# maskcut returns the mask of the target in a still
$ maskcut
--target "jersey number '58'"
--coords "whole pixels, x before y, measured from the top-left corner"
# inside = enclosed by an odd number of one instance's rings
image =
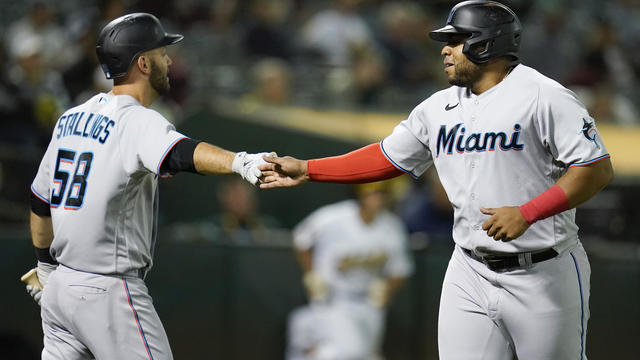
[[[87,185],[87,178],[89,174],[93,157],[93,152],[84,152],[79,155],[76,162],[76,151],[65,149],[59,149],[55,168],[50,205],[52,208],[56,208],[62,203],[66,191],[66,202],[63,204],[65,209],[77,210],[82,207],[83,200]],[[70,169],[75,169],[69,185]],[[68,192],[66,190],[68,184],[69,186]]]

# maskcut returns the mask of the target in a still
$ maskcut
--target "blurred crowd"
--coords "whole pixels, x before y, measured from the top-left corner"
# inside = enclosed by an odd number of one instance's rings
[[[95,92],[109,90],[111,83],[105,79],[95,56],[96,32],[110,20],[127,13],[138,11],[150,12],[159,17],[168,32],[179,32],[186,36],[181,45],[169,48],[172,59],[170,95],[154,106],[174,123],[217,97],[270,105],[405,113],[433,92],[446,86],[439,43],[428,40],[427,31],[443,25],[448,12],[456,1],[326,0],[183,0],[179,1],[121,0],[27,0],[13,2],[3,1],[0,23],[0,201],[24,204],[25,188],[33,174],[33,162],[37,162],[48,142],[53,124],[64,109],[87,99]],[[505,2],[518,13],[523,23],[522,62],[536,68],[574,90],[599,122],[626,125],[638,124],[637,98],[640,94],[640,50],[640,2],[633,0],[510,0]],[[10,218],[15,211],[0,205],[0,217]]]

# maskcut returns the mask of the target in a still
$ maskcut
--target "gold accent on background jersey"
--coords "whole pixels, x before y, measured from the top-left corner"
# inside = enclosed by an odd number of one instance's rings
[[[313,248],[313,269],[329,284],[329,292],[332,298],[368,294],[370,283],[377,279],[391,277],[406,277],[413,271],[413,264],[407,255],[407,234],[399,218],[387,211],[379,213],[371,224],[365,224],[360,216],[358,203],[354,200],[346,200],[333,204],[327,205],[313,212],[294,228],[293,234],[295,247],[302,250]]]

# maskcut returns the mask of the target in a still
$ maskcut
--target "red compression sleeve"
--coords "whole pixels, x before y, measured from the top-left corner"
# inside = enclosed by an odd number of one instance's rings
[[[346,184],[353,183],[363,183],[383,180],[402,175],[404,172],[394,166],[383,154],[379,143],[375,143],[346,154],[338,156],[319,159],[308,160],[308,173],[311,181],[342,183]]]
[[[558,214],[569,209],[569,200],[566,194],[562,188],[556,184],[535,198],[519,207],[520,210],[525,220],[530,224],[532,224],[539,220]]]

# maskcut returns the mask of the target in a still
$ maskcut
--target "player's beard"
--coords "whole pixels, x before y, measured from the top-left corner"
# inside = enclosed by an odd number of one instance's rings
[[[162,71],[159,66],[156,65],[155,61],[150,61],[150,76],[149,80],[152,87],[159,95],[165,95],[169,92],[170,88],[169,77],[168,79],[167,73]]]
[[[449,78],[448,80],[451,85],[459,86],[464,87],[472,87],[476,82],[480,80],[482,74],[482,70],[481,66],[474,63],[467,59],[465,61],[459,62],[454,65],[455,67],[454,76]]]

